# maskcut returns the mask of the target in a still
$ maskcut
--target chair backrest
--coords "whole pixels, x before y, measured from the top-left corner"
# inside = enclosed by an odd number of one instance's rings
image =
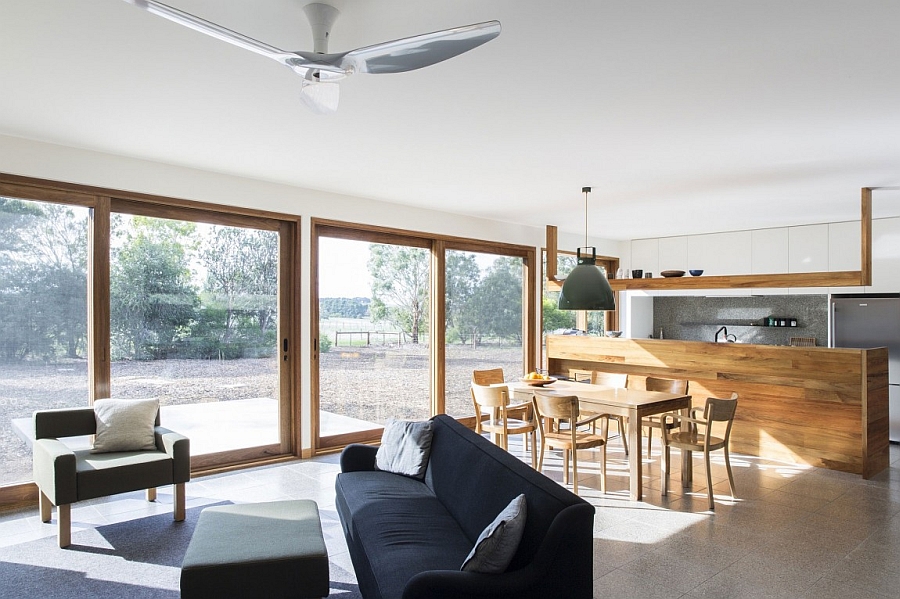
[[[626,388],[627,386],[628,375],[626,374],[612,373],[593,371],[591,377],[591,383],[593,384],[616,388]]]
[[[472,383],[484,386],[484,385],[501,384],[505,382],[503,370],[502,368],[494,368],[496,369],[478,370],[474,370],[472,376]]]
[[[729,422],[733,420],[736,410],[738,395],[737,393],[732,393],[731,398],[727,399],[717,398],[711,397],[707,398],[704,413],[704,419],[710,422],[718,421],[719,422]]]
[[[688,391],[689,381],[685,379],[670,379],[651,377],[646,377],[645,388],[648,391],[666,392],[669,393],[686,395]]]
[[[534,392],[533,401],[538,419],[546,418],[571,420],[573,422],[578,419],[579,411],[579,405],[577,396],[573,396],[551,395],[538,392]]]
[[[507,386],[486,386],[478,385],[473,383],[471,386],[473,401],[476,403],[476,412],[479,407],[492,408],[506,407],[509,403],[509,391]]]

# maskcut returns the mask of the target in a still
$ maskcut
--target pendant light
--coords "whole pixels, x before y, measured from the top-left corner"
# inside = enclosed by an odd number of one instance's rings
[[[559,298],[558,305],[559,310],[615,310],[615,298],[607,279],[600,268],[596,266],[596,248],[588,245],[588,195],[591,191],[591,187],[583,187],[582,191],[585,195],[585,247],[577,248],[577,265],[565,279]]]

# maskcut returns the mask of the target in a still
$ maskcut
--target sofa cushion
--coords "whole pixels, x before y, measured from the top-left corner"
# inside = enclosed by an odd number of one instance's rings
[[[77,489],[78,500],[84,500],[170,484],[173,482],[173,459],[164,452],[150,451],[103,453],[92,453],[88,450],[75,450]]]
[[[462,565],[461,570],[471,572],[493,574],[504,573],[516,552],[524,530],[527,511],[527,506],[524,494],[520,494],[511,501],[485,529],[476,541],[475,545]]]
[[[421,479],[424,475],[431,449],[433,425],[431,421],[409,421],[388,419],[383,432],[381,443],[376,455],[376,465],[378,469],[385,471]]]
[[[464,534],[455,520],[424,483],[415,479],[379,471],[341,473],[337,478],[337,507],[347,536],[355,564],[360,561],[368,567],[355,567],[361,594],[368,599],[400,598],[407,582],[418,573],[430,570],[458,570],[475,541]]]

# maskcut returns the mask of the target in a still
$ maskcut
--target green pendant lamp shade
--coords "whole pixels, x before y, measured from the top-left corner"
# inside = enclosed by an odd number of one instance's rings
[[[596,266],[596,247],[586,247],[577,249],[577,265],[565,279],[558,301],[558,309],[563,310],[587,310],[591,311],[606,310],[616,310],[615,297],[607,279],[602,270]],[[584,187],[582,190],[585,195],[585,239],[586,245],[588,240],[587,227],[587,200],[591,187]],[[590,255],[586,252],[582,255],[582,250],[590,250]]]
[[[559,298],[558,305],[559,310],[616,310],[614,295],[606,277],[599,267],[595,265],[596,256],[594,247],[588,248],[579,248],[577,253],[578,263],[565,279]],[[590,249],[590,255],[582,254],[581,249]]]

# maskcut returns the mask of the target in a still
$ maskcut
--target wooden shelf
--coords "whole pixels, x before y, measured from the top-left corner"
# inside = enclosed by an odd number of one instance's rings
[[[829,272],[741,275],[657,278],[645,279],[613,279],[608,282],[614,291],[635,290],[719,289],[764,288],[819,287],[831,287],[860,286],[864,285],[861,271],[837,271]]]

